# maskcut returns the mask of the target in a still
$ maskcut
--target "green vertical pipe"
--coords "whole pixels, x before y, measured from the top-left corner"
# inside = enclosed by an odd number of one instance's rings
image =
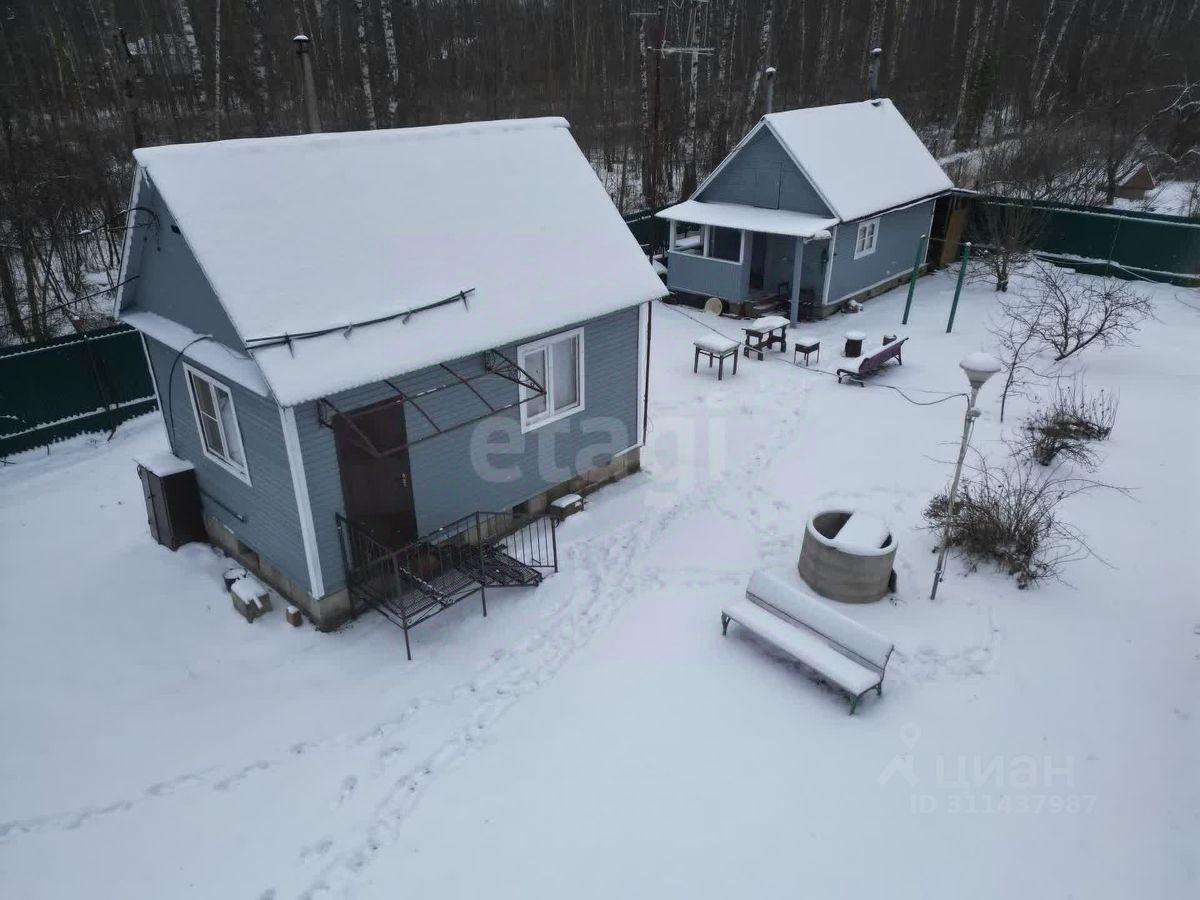
[[[902,320],[902,325],[907,325],[916,283],[921,262],[926,253],[927,241],[927,235],[922,234],[918,242],[918,248],[910,280],[906,303]]]
[[[964,281],[970,254],[971,242],[965,242],[963,249],[963,254],[953,300],[946,329],[946,333],[951,333],[953,326],[960,295]]]

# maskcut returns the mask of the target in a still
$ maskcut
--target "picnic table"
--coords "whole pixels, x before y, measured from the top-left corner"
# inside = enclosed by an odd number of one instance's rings
[[[778,344],[781,351],[786,352],[787,346],[786,333],[790,320],[784,316],[776,315],[767,315],[756,319],[747,326],[743,327],[746,336],[742,355],[749,357],[751,350],[756,352],[760,361],[764,359],[763,350],[769,350]]]

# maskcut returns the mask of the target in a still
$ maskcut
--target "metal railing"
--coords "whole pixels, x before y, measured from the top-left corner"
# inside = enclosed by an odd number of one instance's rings
[[[556,521],[548,516],[513,513],[475,512],[401,548],[391,548],[377,539],[363,526],[337,514],[348,593],[355,616],[373,608],[405,631],[406,656],[412,659],[408,630],[439,612],[478,592],[485,617],[487,613],[486,592],[487,587],[537,586],[548,572],[557,571]]]

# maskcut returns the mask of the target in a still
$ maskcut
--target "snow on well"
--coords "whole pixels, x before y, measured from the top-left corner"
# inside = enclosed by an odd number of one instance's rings
[[[350,133],[322,134],[146,148],[135,151],[136,162],[158,188],[242,340],[340,327],[418,307],[473,289],[466,301],[397,320],[252,351],[279,403],[289,405],[506,344],[665,295],[665,291],[560,117]]]
[[[951,189],[952,183],[890,99],[884,99],[771,113],[763,117],[766,124],[785,147],[841,221],[849,221]]]

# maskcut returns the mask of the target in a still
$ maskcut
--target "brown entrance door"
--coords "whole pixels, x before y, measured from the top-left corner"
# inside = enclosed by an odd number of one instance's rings
[[[403,404],[392,401],[351,412],[352,423],[344,416],[334,417],[334,430],[346,518],[368,529],[381,542],[396,548],[406,545],[417,538],[409,455],[406,446],[406,429]],[[382,454],[378,455],[366,447],[368,443]],[[397,447],[403,448],[390,453],[382,453]]]

